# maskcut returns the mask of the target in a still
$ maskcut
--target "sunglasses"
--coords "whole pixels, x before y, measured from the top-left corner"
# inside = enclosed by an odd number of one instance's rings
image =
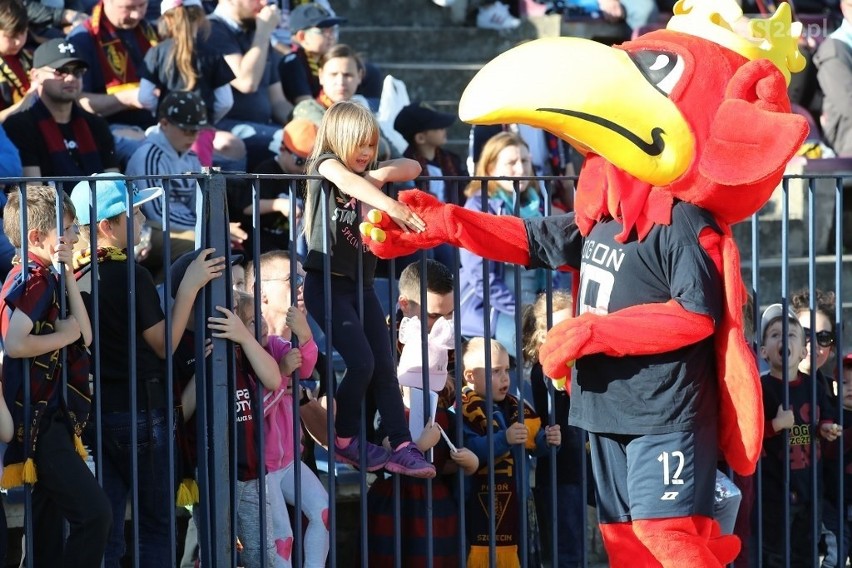
[[[826,330],[820,331],[815,334],[816,339],[819,346],[824,347],[829,347],[833,345],[835,341],[835,337],[834,332]],[[810,341],[811,337],[811,332],[810,328],[804,327],[803,329],[806,341]]]
[[[76,78],[82,78],[87,69],[86,67],[77,65],[67,65],[56,69],[52,69],[53,73],[56,78],[63,78],[69,75],[73,75]]]

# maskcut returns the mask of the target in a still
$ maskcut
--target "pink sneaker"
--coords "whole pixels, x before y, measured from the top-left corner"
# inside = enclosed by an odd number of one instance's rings
[[[388,461],[390,455],[386,449],[382,447],[368,442],[366,445],[366,470],[369,472],[374,472],[383,468]],[[360,455],[360,442],[358,438],[353,438],[348,446],[344,448],[340,448],[335,440],[335,456],[338,461],[352,465],[357,468],[361,468]]]
[[[435,466],[427,461],[422,453],[413,442],[409,444],[393,452],[384,467],[387,471],[418,478],[433,478],[437,475]]]

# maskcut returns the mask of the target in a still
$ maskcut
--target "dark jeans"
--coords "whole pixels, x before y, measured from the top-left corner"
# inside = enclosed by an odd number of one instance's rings
[[[768,568],[809,568],[814,565],[812,555],[813,537],[811,527],[812,522],[811,503],[790,504],[789,522],[785,522],[781,492],[776,494],[768,493],[764,486],[763,511],[763,539],[762,543],[763,557],[763,567]],[[784,545],[785,539],[789,539],[790,552],[789,565],[785,558]]]
[[[585,521],[586,507],[582,497],[582,485],[556,484],[556,497],[553,497],[551,487],[546,485],[534,488],[534,493],[541,543],[541,557],[555,568],[577,568],[580,561],[580,554],[583,544],[583,533]],[[552,537],[557,534],[557,548],[558,562],[552,562]],[[557,513],[556,518],[557,522],[556,527],[552,526],[551,503],[555,503]]]
[[[133,517],[139,521],[139,566],[163,567],[171,565],[171,553],[170,514],[174,507],[174,495],[169,493],[169,482],[168,427],[165,410],[158,409],[151,412],[151,421],[149,429],[148,412],[138,412],[136,417],[137,433],[137,447],[131,446],[131,414],[127,412],[104,413],[102,418],[103,446],[103,486],[111,504],[113,527],[106,550],[105,568],[118,568],[126,549],[124,527],[125,514],[134,476],[138,484],[139,513],[133,512]],[[133,453],[137,454],[137,468],[135,476],[131,470]]]
[[[62,416],[54,415],[43,420],[35,453],[38,480],[33,487],[32,497],[33,511],[33,546],[35,567],[96,568],[100,567],[110,529],[112,516],[109,501],[84,461],[75,449],[71,433]],[[67,540],[64,536],[64,520],[69,522],[70,529]]]
[[[343,437],[358,437],[361,421],[361,405],[369,386],[373,392],[376,406],[382,418],[382,426],[394,447],[411,439],[405,415],[390,344],[390,334],[380,303],[372,285],[364,287],[364,313],[363,324],[358,315],[358,295],[356,283],[349,278],[331,276],[331,295],[332,345],[346,363],[346,373],[336,392],[337,411],[335,421],[336,435]],[[323,297],[323,279],[319,272],[309,271],[305,279],[304,298],[307,309],[325,332],[325,305]]]

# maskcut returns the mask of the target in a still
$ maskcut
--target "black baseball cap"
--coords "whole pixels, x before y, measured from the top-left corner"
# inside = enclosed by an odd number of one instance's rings
[[[206,105],[200,95],[190,91],[171,91],[161,101],[159,109],[159,118],[164,118],[173,124],[183,129],[198,130],[208,125]]]
[[[77,63],[82,66],[88,68],[86,61],[78,57],[78,52],[75,46],[64,38],[55,38],[40,45],[35,51],[33,57],[33,68],[50,67],[48,68],[57,69],[69,63]]]
[[[419,103],[415,102],[401,109],[394,122],[394,129],[402,135],[409,142],[413,139],[416,134],[424,131],[438,129],[447,128],[456,121],[456,117],[448,113],[441,113]]]
[[[320,28],[324,28],[346,23],[346,18],[338,17],[334,15],[321,5],[316,3],[306,3],[298,6],[291,11],[289,19],[291,32],[294,32],[315,27]]]

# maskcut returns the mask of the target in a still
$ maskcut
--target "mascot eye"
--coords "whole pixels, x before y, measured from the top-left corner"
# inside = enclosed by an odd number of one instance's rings
[[[665,94],[669,95],[683,74],[685,66],[683,58],[673,53],[647,50],[631,53],[630,57],[650,83]]]

